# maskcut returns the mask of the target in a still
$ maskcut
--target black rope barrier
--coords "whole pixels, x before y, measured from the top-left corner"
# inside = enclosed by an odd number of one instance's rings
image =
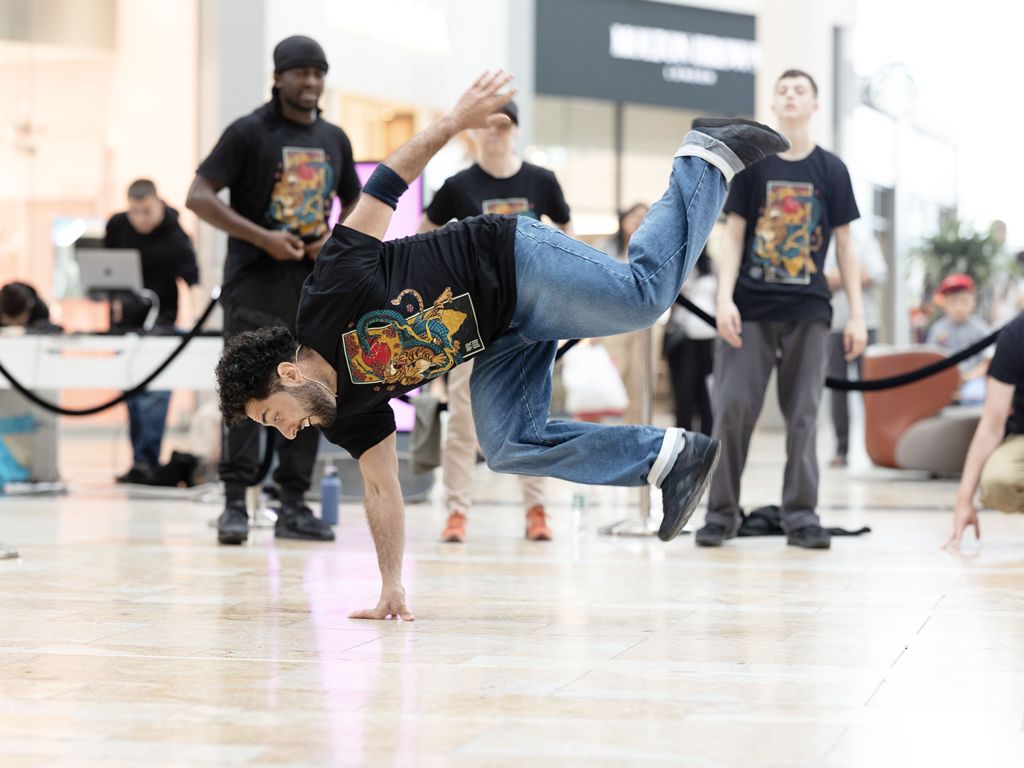
[[[178,346],[158,367],[137,385],[106,402],[92,407],[77,409],[64,408],[41,398],[22,384],[0,362],[0,374],[9,381],[13,389],[34,404],[52,413],[67,416],[88,416],[107,410],[144,391],[178,356],[198,333],[209,318],[219,301],[220,291],[218,286],[213,292],[209,303],[193,327],[183,336]],[[828,377],[824,385],[831,389],[842,391],[875,391],[908,385],[948,369],[977,354],[995,342],[1001,332],[1002,327],[991,333],[983,339],[937,362],[909,372],[881,379],[853,381]],[[679,296],[675,303],[692,313],[712,327],[718,327],[716,318],[683,296]],[[264,478],[269,470],[273,436],[268,432],[268,443],[260,473]],[[555,361],[559,360],[582,339],[572,339],[563,344],[556,352]],[[410,404],[411,399],[406,395],[402,395],[397,398]],[[443,410],[447,408],[447,404],[440,404]]]
[[[96,414],[115,406],[144,391],[178,356],[198,333],[212,313],[220,299],[220,290],[219,285],[212,293],[209,303],[196,323],[182,338],[180,343],[158,367],[140,383],[107,402],[92,407],[77,409],[65,408],[45,400],[37,395],[22,384],[0,363],[0,374],[9,381],[13,389],[34,404],[50,412],[65,416],[87,416]]]
[[[948,369],[977,354],[995,342],[1003,328],[999,328],[977,342],[941,360],[915,370],[881,379],[853,381],[828,377],[825,383],[826,388],[842,391],[875,391],[908,385]],[[689,311],[711,326],[717,328],[717,319],[682,295],[676,299],[676,304]]]

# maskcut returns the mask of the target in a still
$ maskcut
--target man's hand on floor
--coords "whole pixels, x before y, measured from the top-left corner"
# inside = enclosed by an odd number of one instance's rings
[[[973,526],[976,540],[980,540],[980,529],[977,512],[972,500],[964,500],[958,498],[955,507],[953,533],[943,548],[959,551],[962,538],[967,528]]]
[[[383,588],[379,602],[375,608],[358,611],[349,614],[349,618],[359,619],[384,620],[390,618],[396,619],[400,618],[404,621],[412,621],[416,619],[406,605],[404,588],[400,586]]]

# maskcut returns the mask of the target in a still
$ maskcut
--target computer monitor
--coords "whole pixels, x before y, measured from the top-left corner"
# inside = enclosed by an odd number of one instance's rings
[[[75,253],[79,268],[79,284],[84,294],[99,294],[120,291],[142,292],[143,286],[140,250],[134,249],[78,248]]]

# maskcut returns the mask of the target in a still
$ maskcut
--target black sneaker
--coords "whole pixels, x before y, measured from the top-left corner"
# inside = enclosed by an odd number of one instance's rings
[[[225,509],[218,519],[217,527],[219,544],[243,544],[247,540],[249,529],[249,517],[244,500],[232,500],[227,502]]]
[[[275,538],[319,541],[333,541],[336,537],[330,526],[315,516],[310,508],[300,502],[284,502],[280,508],[275,526]]]
[[[735,537],[735,533],[729,531],[722,525],[715,523],[708,523],[696,532],[695,539],[696,545],[702,547],[720,547],[726,539],[730,539]]]
[[[686,443],[661,486],[664,516],[657,535],[661,540],[668,541],[678,536],[692,515],[709,484],[720,455],[720,442],[699,432],[686,431],[685,436]]]
[[[791,532],[787,533],[787,544],[809,549],[829,549],[831,541],[831,534],[819,525],[815,524],[811,524]]]
[[[788,150],[791,145],[787,139],[766,125],[750,120],[738,118],[696,118],[692,125],[694,130],[716,139],[726,145],[740,160],[746,166],[771,155]]]
[[[138,484],[149,485],[154,484],[155,473],[154,469],[151,465],[143,463],[136,463],[125,473],[115,478],[115,482],[119,484]]]

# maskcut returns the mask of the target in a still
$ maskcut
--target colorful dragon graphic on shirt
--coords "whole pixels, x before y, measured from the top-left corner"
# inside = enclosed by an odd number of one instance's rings
[[[753,245],[754,263],[761,267],[765,282],[807,285],[817,270],[812,253],[821,249],[821,201],[815,196],[813,184],[804,182],[768,181],[765,204],[755,227]]]
[[[362,316],[356,324],[356,329],[343,335],[345,354],[352,382],[356,384],[381,384],[414,387],[443,374],[462,361],[463,357],[460,340],[453,338],[467,318],[467,313],[452,308],[453,296],[450,286],[428,308],[419,292],[411,289],[404,289],[390,304],[398,306],[406,295],[413,295],[419,306],[419,312],[407,317],[391,309],[374,310]]]

